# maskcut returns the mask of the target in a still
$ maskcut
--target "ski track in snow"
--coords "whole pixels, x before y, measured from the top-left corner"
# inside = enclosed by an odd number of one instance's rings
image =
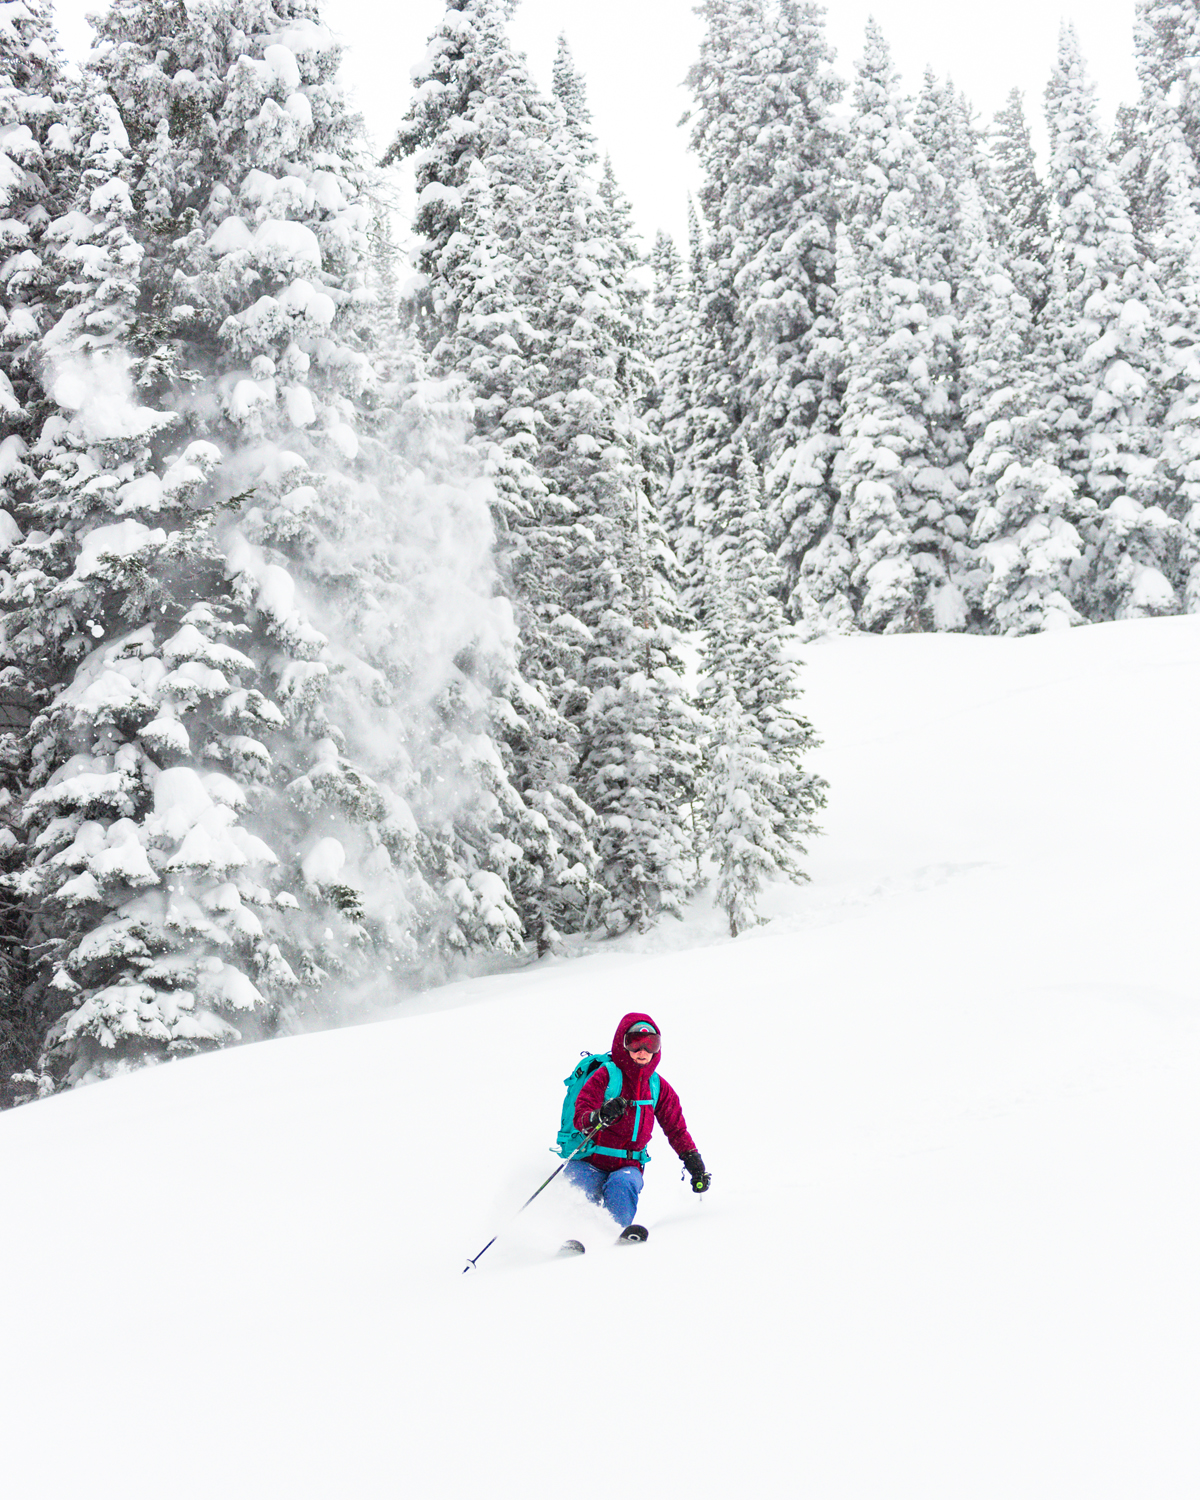
[[[1199,1491],[1200,1015],[1195,948],[1200,618],[1106,625],[1017,641],[936,636],[844,639],[805,648],[805,710],[826,740],[813,765],[832,783],[825,835],[810,850],[811,885],[768,892],[769,923],[731,943],[709,902],[651,934],[583,945],[579,956],[451,985],[377,1023],[199,1058],[76,1092],[0,1117],[0,1163],[8,1212],[3,1240],[5,1491],[33,1497],[596,1497],[625,1492],[834,1500],[1192,1500]],[[580,1050],[604,1045],[618,1014],[645,1006],[665,1029],[663,1072],[676,1086],[715,1183],[706,1201],[691,1195],[659,1137],[638,1217],[652,1228],[648,1246],[615,1248],[605,1216],[554,1187],[516,1221],[512,1211],[549,1172],[563,1077]],[[505,1232],[470,1276],[460,1268],[502,1224]],[[582,1259],[552,1258],[567,1233],[588,1244]]]

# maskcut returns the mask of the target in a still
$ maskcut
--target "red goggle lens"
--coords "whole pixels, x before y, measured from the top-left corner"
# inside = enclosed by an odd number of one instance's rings
[[[661,1037],[653,1032],[632,1032],[625,1035],[624,1042],[627,1050],[631,1051],[647,1050],[652,1053],[660,1052],[661,1045]]]

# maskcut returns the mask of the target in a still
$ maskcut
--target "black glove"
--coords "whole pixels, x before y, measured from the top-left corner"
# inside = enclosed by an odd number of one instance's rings
[[[706,1170],[702,1159],[698,1151],[687,1152],[681,1159],[684,1167],[691,1178],[692,1192],[697,1193],[703,1193],[708,1191],[713,1177]]]
[[[626,1112],[628,1105],[626,1100],[622,1096],[604,1102],[600,1109],[593,1111],[589,1119],[589,1124],[594,1127],[610,1127],[620,1120]]]

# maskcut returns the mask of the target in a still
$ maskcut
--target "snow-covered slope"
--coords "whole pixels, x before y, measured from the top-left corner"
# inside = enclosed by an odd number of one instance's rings
[[[1200,1212],[1200,1041],[1195,924],[1200,618],[1095,627],[1024,640],[912,637],[846,640],[808,649],[806,708],[827,739],[818,761],[833,790],[809,889],[774,893],[772,925],[729,943],[714,912],[585,957],[452,987],[392,1021],[212,1056],[74,1093],[0,1117],[4,1357],[0,1369],[4,1491],[32,1497],[436,1497],[795,1496],[863,1500],[1171,1500],[1200,1493]],[[548,1171],[563,1076],[579,1050],[604,1045],[623,1009],[646,1006],[665,1028],[664,1064],[716,1181],[707,1201],[694,1200],[660,1142],[639,1216],[653,1231],[647,1247],[614,1249],[595,1215],[551,1190],[467,1276],[459,1269]],[[546,1258],[569,1228],[591,1245],[582,1261]]]

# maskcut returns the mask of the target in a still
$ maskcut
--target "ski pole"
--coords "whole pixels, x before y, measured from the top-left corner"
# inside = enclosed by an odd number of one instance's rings
[[[603,1126],[599,1121],[584,1137],[580,1144],[550,1175],[521,1206],[513,1215],[513,1220],[532,1203],[570,1162],[593,1138]],[[463,1269],[463,1274],[476,1267],[477,1261],[496,1241],[501,1231],[497,1232],[474,1258],[469,1258]]]

